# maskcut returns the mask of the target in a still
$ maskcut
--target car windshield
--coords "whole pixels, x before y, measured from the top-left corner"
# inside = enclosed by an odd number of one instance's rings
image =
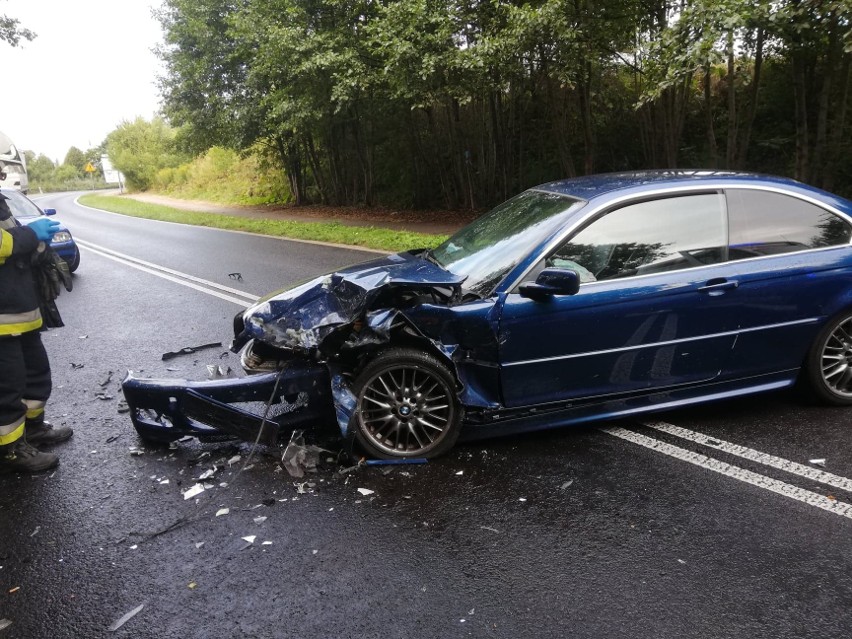
[[[2,193],[7,199],[7,203],[13,215],[18,219],[36,217],[42,215],[40,209],[31,201],[21,194],[15,191],[3,190]]]
[[[573,207],[582,206],[584,202],[560,194],[536,191],[526,191],[502,204],[464,228],[428,254],[441,266],[456,275],[466,276],[464,289],[482,297],[490,295],[497,285],[520,260],[534,247],[550,235],[561,222],[560,214]]]

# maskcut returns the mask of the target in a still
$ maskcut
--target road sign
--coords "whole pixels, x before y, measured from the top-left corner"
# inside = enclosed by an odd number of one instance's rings
[[[92,164],[91,162],[88,162],[84,170],[88,173],[93,173],[97,170],[96,169]]]

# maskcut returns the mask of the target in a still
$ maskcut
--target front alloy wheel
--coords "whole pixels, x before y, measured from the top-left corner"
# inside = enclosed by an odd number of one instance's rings
[[[368,453],[380,458],[417,457],[434,457],[448,451],[458,438],[461,422],[461,409],[456,393],[455,381],[448,369],[434,357],[426,353],[410,349],[392,349],[376,357],[359,376],[357,382],[356,437],[361,445]]]

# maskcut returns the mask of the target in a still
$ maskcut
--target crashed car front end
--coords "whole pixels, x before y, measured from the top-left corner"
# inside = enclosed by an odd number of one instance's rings
[[[206,439],[228,436],[270,444],[287,439],[294,429],[305,429],[319,441],[348,439],[357,397],[352,382],[371,356],[390,345],[407,344],[434,353],[452,372],[456,389],[474,404],[478,403],[476,375],[471,374],[471,384],[461,381],[456,361],[477,360],[470,348],[460,348],[459,333],[471,333],[470,325],[451,311],[462,301],[461,279],[426,259],[422,251],[389,256],[333,273],[268,296],[235,317],[232,350],[239,353],[246,377],[198,382],[180,380],[142,379],[129,375],[122,384],[134,426],[145,440],[166,442],[188,435]],[[492,350],[497,346],[485,312],[480,328],[464,339]]]

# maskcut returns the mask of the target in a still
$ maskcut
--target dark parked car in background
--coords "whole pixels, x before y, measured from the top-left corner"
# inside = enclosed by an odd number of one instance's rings
[[[357,441],[368,454],[380,457],[431,457],[447,451],[459,437],[468,439],[623,417],[788,387],[799,381],[823,402],[852,406],[852,202],[782,177],[711,171],[662,171],[599,175],[549,183],[521,193],[464,228],[435,249],[401,253],[353,266],[268,296],[235,317],[233,350],[240,350],[247,378],[197,382],[127,378],[123,386],[135,427],[144,439],[170,441],[189,434],[202,437],[224,433],[273,441],[282,432],[308,426]],[[256,410],[267,401],[264,417]]]
[[[7,202],[14,216],[23,224],[28,224],[45,215],[51,216],[56,214],[56,209],[48,208],[43,210],[18,190],[2,188],[0,192],[7,198]],[[68,265],[71,272],[77,271],[80,261],[79,249],[74,240],[71,233],[64,225],[60,224],[58,232],[54,236],[51,246],[56,252]]]

